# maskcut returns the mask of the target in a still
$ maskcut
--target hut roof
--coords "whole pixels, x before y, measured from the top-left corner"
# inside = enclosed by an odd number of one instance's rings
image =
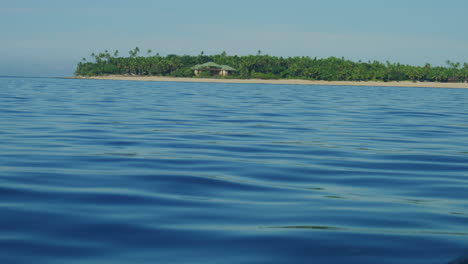
[[[191,69],[195,70],[212,69],[219,69],[229,71],[235,71],[235,69],[227,65],[220,65],[213,62],[207,62],[207,63],[195,65],[196,66],[191,67]]]

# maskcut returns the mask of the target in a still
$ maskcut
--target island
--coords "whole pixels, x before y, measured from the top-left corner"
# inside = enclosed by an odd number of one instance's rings
[[[326,58],[296,57],[279,57],[262,54],[260,50],[256,55],[228,55],[224,52],[214,55],[207,55],[202,52],[198,55],[178,55],[172,54],[163,56],[148,50],[145,56],[140,55],[140,49],[137,47],[129,52],[129,56],[119,56],[119,50],[112,53],[108,51],[90,54],[92,58],[89,62],[85,57],[78,64],[73,78],[154,81],[209,82],[255,83],[290,84],[350,85],[367,86],[401,86],[426,87],[468,88],[468,63],[463,63],[447,61],[445,66],[433,66],[427,63],[423,66],[415,66],[398,63],[373,61],[354,61],[343,58],[331,57]]]

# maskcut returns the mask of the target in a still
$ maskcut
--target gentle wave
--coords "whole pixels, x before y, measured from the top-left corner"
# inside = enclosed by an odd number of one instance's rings
[[[179,83],[2,78],[0,82],[0,208],[0,262],[6,263],[350,263],[447,263],[468,248],[467,220],[468,152],[467,90],[382,87],[341,87],[240,84]]]

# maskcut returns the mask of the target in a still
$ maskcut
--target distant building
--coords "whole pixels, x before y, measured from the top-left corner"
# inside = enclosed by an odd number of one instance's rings
[[[222,76],[226,76],[231,75],[233,71],[237,71],[235,69],[229,66],[225,65],[220,65],[213,62],[206,62],[208,63],[200,64],[196,65],[190,68],[195,71],[194,72],[196,76],[200,75],[200,73],[204,72],[208,72],[213,76],[217,75]]]

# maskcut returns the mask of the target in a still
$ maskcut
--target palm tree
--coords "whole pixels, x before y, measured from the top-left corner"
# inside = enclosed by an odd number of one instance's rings
[[[134,49],[129,51],[130,57],[136,57],[137,55],[140,51],[141,50],[137,47]]]

